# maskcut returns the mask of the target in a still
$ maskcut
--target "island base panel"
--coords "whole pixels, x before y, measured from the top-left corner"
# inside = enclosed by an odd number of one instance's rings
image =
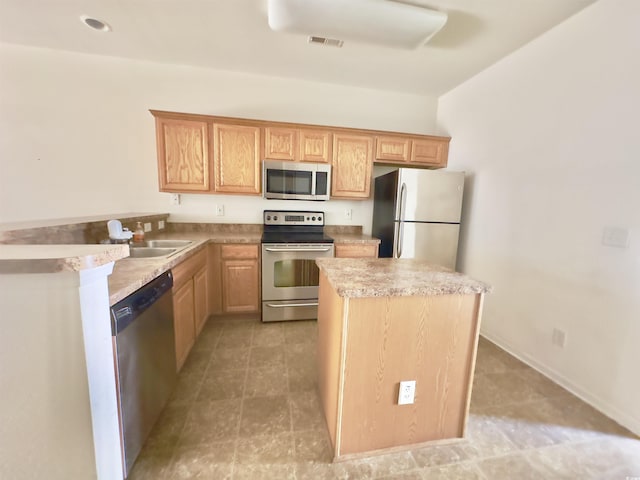
[[[462,295],[434,295],[423,297],[389,297],[341,298],[321,274],[320,293],[318,354],[319,386],[325,415],[336,459],[368,452],[387,451],[405,446],[459,439],[463,437],[468,408],[476,349],[482,294]],[[410,405],[396,405],[400,380],[416,380],[415,403]]]

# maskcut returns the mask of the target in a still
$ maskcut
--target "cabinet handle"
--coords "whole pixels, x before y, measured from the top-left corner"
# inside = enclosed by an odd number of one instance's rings
[[[266,306],[273,308],[297,307],[315,306],[319,306],[318,302],[311,302],[309,303],[295,303],[281,304],[277,304],[267,303]]]
[[[265,251],[272,252],[327,252],[331,250],[331,248],[271,248],[267,247]]]
[[[398,231],[397,237],[396,238],[397,240],[396,258],[400,258],[402,254],[402,246],[404,230],[404,210],[406,199],[406,189],[407,191],[406,183],[403,183],[401,187],[400,196]]]

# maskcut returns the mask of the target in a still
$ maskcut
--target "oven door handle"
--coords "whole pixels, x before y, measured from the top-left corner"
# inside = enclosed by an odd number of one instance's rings
[[[278,304],[266,303],[266,306],[273,308],[279,308],[294,307],[319,306],[318,302],[310,302],[308,303],[296,303]]]
[[[277,248],[267,247],[265,250],[268,252],[327,252],[332,249],[330,247],[324,248]]]

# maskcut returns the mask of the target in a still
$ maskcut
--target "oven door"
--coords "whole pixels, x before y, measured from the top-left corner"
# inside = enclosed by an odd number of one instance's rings
[[[317,318],[317,307],[319,276],[319,271],[315,261],[317,257],[334,257],[334,244],[262,244],[262,321],[295,320],[302,319]]]

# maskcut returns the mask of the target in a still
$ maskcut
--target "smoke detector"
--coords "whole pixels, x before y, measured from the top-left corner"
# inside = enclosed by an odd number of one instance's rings
[[[406,49],[415,49],[425,44],[444,26],[447,20],[447,14],[415,5],[391,0],[268,0],[268,18],[269,26],[273,31],[301,34],[305,36],[356,41]]]

